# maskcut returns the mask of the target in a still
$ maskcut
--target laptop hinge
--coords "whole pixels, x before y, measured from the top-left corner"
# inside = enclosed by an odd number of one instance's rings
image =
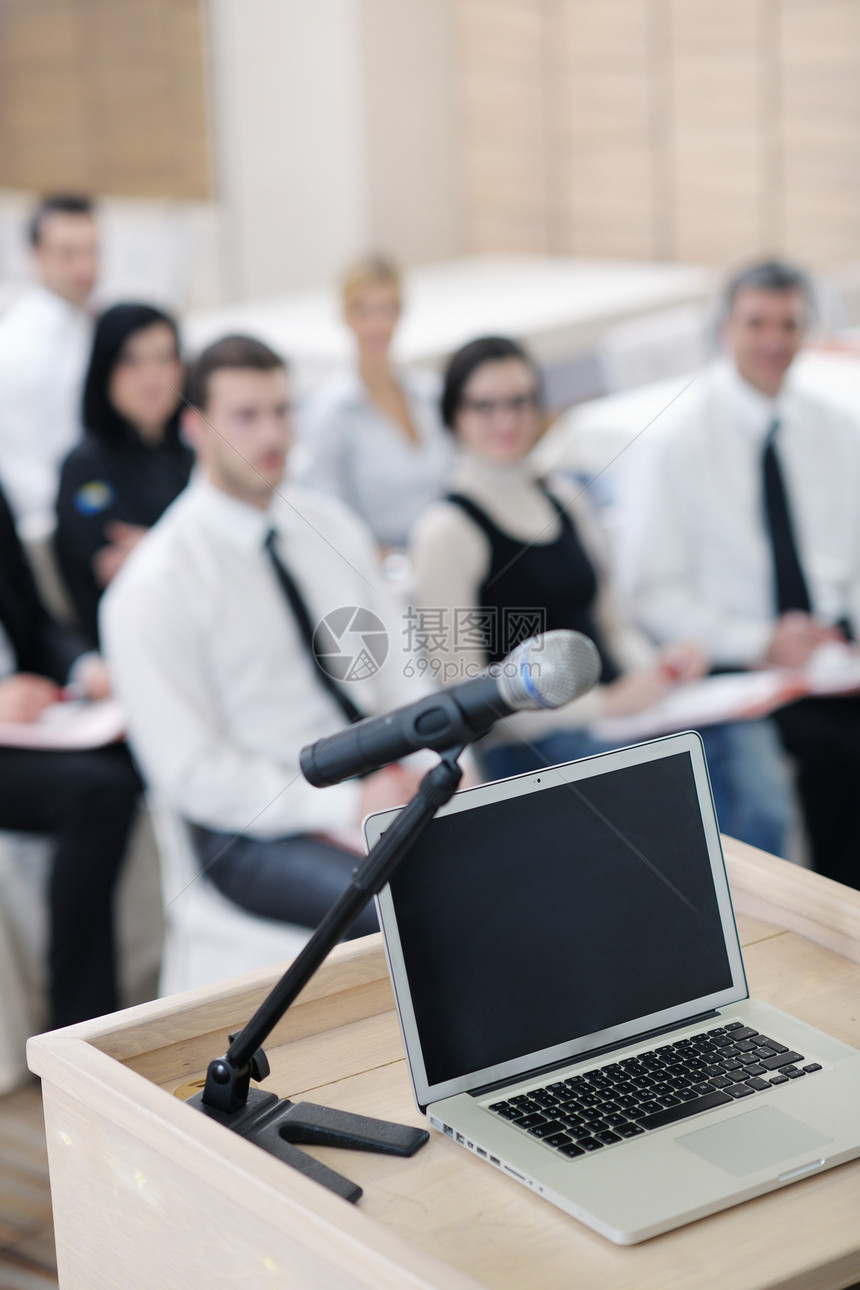
[[[707,1020],[721,1017],[720,1011],[714,1009],[688,1018],[680,1023],[676,1022],[644,1032],[634,1038],[594,1048],[565,1058],[547,1065],[530,1069],[515,1076],[509,1076],[469,1091],[471,1096],[480,1097],[501,1088],[550,1074],[562,1068],[588,1061],[600,1056],[631,1047],[686,1028]]]

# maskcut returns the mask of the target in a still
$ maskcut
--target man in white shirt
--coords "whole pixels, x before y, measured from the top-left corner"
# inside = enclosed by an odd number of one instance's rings
[[[130,741],[147,782],[195,827],[202,867],[223,893],[250,911],[313,927],[341,894],[355,865],[355,855],[326,836],[334,830],[355,830],[364,813],[408,800],[418,783],[416,771],[397,766],[323,790],[312,788],[298,771],[301,747],[346,725],[349,705],[366,715],[381,713],[422,696],[423,688],[408,677],[402,625],[394,603],[380,583],[372,538],[340,502],[282,483],[291,436],[289,389],[284,362],[264,345],[245,337],[228,337],[204,349],[191,374],[184,430],[196,451],[198,468],[188,488],[143,539],[109,589],[102,607],[102,637],[117,692],[126,709]],[[317,661],[282,582],[286,565],[313,629],[327,618],[346,678],[333,688]],[[374,928],[374,914],[366,909],[353,928],[356,935]],[[366,611],[357,631],[342,631],[353,610]],[[349,679],[351,655],[357,680]]]
[[[640,622],[660,641],[685,636],[698,638],[717,670],[769,666],[802,667],[825,642],[853,640],[860,629],[860,428],[850,417],[804,392],[793,383],[790,367],[805,338],[809,310],[809,286],[803,274],[789,265],[771,261],[742,270],[728,287],[723,335],[726,356],[706,370],[662,417],[646,451],[636,457],[639,472],[623,522],[621,549],[622,576]],[[775,714],[784,744],[796,762],[799,790],[816,869],[830,876],[859,887],[858,839],[860,835],[860,700],[853,698],[807,699]]]
[[[85,308],[94,288],[98,265],[97,231],[90,199],[72,195],[57,195],[45,198],[32,216],[29,231],[36,280],[0,319],[0,477],[19,526],[26,534],[48,528],[52,522],[60,464],[81,435],[80,395],[92,341],[92,318]]]

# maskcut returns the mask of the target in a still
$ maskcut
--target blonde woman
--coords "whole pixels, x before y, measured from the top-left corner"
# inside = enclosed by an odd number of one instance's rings
[[[397,367],[392,363],[391,344],[402,309],[400,273],[389,260],[373,255],[349,267],[341,282],[343,317],[356,342],[356,366],[334,375],[311,397],[301,418],[300,430],[307,454],[302,483],[340,498],[366,522],[382,549],[405,548],[413,522],[427,505],[442,494],[452,455],[451,440],[443,429],[438,409],[440,382],[433,372]]]

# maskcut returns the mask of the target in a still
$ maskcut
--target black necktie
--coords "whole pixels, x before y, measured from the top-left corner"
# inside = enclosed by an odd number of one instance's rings
[[[278,556],[275,548],[276,530],[269,530],[265,540],[265,544],[279,583],[291,608],[302,639],[313,662],[316,673],[321,683],[336,702],[349,723],[361,720],[364,714],[360,711],[327,670],[320,664],[313,645],[314,631],[308,610],[295,581]]]
[[[762,460],[764,508],[766,524],[772,550],[776,607],[778,615],[793,609],[811,613],[811,602],[807,585],[799,559],[784,481],[774,441],[780,422],[775,419],[768,431]]]

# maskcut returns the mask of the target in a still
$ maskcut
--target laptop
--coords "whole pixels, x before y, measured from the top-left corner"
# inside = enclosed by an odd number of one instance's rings
[[[860,1052],[776,1008],[749,998],[702,743],[697,733],[687,732],[462,791],[441,811],[376,901],[414,1095],[432,1127],[615,1243],[635,1243],[860,1156]],[[376,842],[398,812],[388,810],[364,821],[367,846]]]

